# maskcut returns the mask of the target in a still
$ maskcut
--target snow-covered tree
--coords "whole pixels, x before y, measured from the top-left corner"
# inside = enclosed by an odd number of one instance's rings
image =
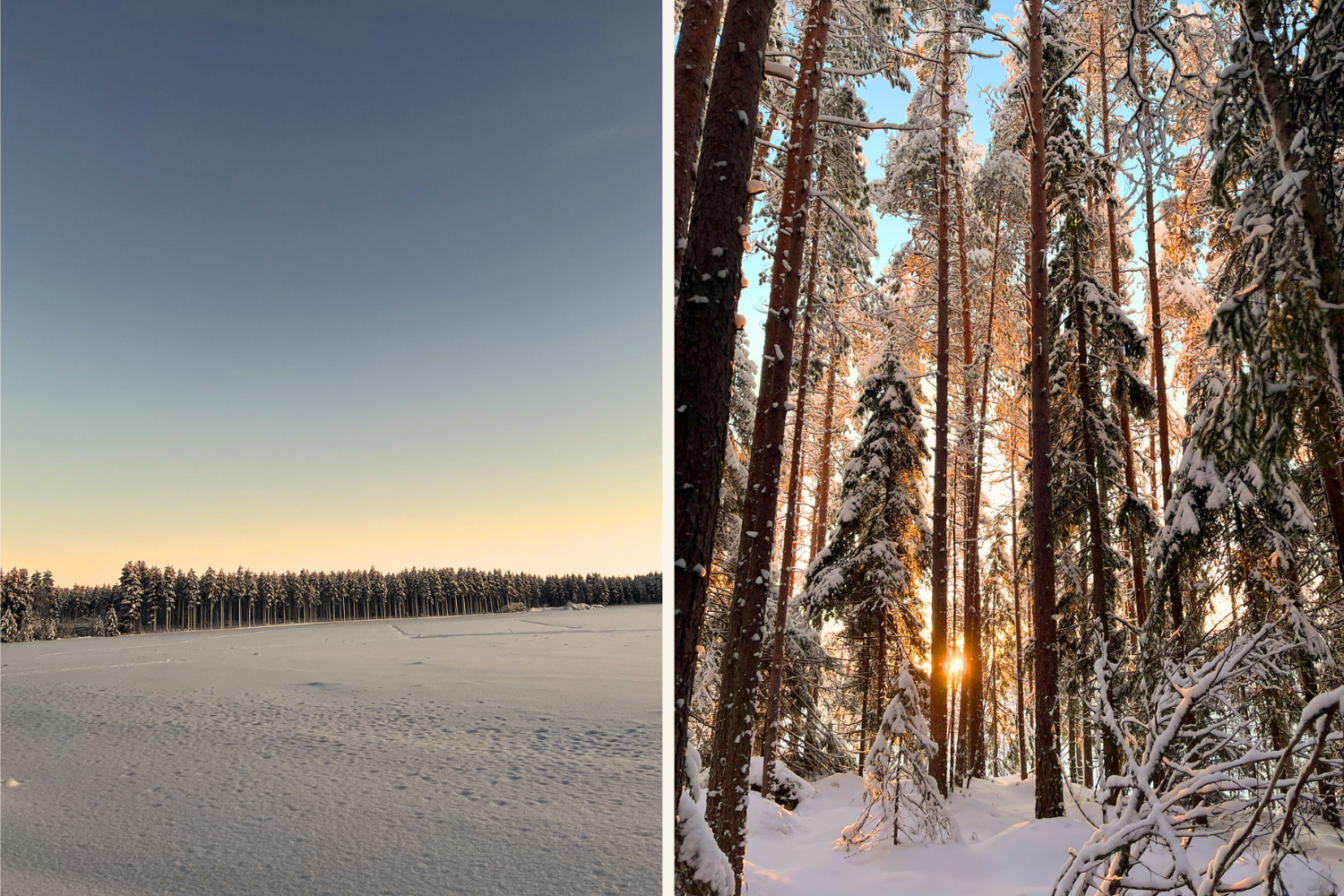
[[[927,686],[921,687],[912,676],[908,661],[903,661],[899,668],[892,698],[885,708],[880,725],[864,765],[865,803],[859,818],[841,832],[840,840],[849,847],[863,847],[887,835],[893,844],[902,842],[921,843],[943,843],[960,839],[957,823],[929,771],[930,759],[939,747],[931,737],[921,709],[927,702]]]
[[[143,600],[144,596],[141,576],[138,568],[139,564],[128,562],[123,567],[118,586],[118,599],[116,608],[124,630],[130,632],[138,631],[140,627]]]
[[[901,360],[890,342],[863,380],[859,403],[866,415],[863,434],[845,466],[838,523],[809,569],[799,604],[814,626],[832,620],[842,622],[848,643],[862,650],[853,689],[864,692],[867,711],[860,720],[861,742],[876,728],[877,708],[886,705],[886,670],[894,657],[921,658],[924,654],[923,622],[917,592],[928,564],[928,527],[923,510],[924,460],[928,456],[917,395]]]

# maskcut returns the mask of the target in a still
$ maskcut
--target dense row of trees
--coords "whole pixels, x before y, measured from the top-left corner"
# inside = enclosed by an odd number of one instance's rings
[[[1076,855],[1057,892],[1126,891],[1134,863],[1158,869],[1155,888],[1221,893],[1226,869],[1256,836],[1279,825],[1268,860],[1243,887],[1271,888],[1303,812],[1339,824],[1333,779],[1344,771],[1337,735],[1344,592],[1344,399],[1338,354],[1344,345],[1344,104],[1344,1],[1224,0],[1189,8],[1147,0],[1025,0],[1014,20],[987,20],[984,0],[704,0],[681,7],[676,55],[675,563],[675,775],[679,890],[741,891],[752,753],[764,757],[761,792],[774,796],[775,759],[806,775],[858,768],[874,792],[847,841],[954,830],[941,799],[972,777],[1035,774],[1038,818],[1063,814],[1065,779],[1095,788],[1108,813],[1093,842]],[[753,363],[738,308],[746,252],[770,255],[768,314]],[[1001,55],[989,134],[971,134],[966,97],[973,58]],[[902,218],[910,235],[873,275],[876,216]],[[909,91],[904,122],[868,121],[864,99],[884,90]],[[1184,849],[1200,836],[1221,836],[1229,848],[1213,865],[1192,864]],[[862,139],[887,130],[880,177],[869,177]]]
[[[468,569],[412,569],[390,574],[376,571],[255,573],[241,567],[232,572],[208,568],[204,574],[128,561],[116,585],[55,587],[50,571],[30,575],[26,569],[9,569],[0,581],[0,618],[5,641],[56,637],[63,624],[89,619],[96,634],[277,624],[296,622],[458,615],[525,610],[579,603],[605,606],[661,602],[661,575],[654,573],[630,577],[587,575],[546,576]]]

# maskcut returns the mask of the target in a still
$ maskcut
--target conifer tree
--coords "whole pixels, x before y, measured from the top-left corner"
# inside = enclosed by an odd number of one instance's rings
[[[117,609],[124,631],[132,632],[140,630],[141,610],[144,596],[141,579],[137,564],[128,561],[123,567],[118,586],[118,594]]]

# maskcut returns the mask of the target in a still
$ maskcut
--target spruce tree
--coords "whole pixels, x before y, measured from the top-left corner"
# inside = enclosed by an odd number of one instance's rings
[[[128,561],[123,567],[117,590],[117,613],[124,631],[131,632],[140,630],[141,610],[144,597],[142,583],[137,564]]]
[[[924,462],[928,455],[916,391],[891,341],[863,381],[859,403],[866,416],[863,434],[844,468],[841,503],[834,531],[808,570],[800,606],[815,627],[829,620],[843,622],[846,638],[852,645],[877,645],[865,653],[872,659],[861,664],[863,680],[854,683],[854,687],[876,688],[873,707],[887,704],[885,671],[895,657],[908,661],[922,659],[925,645],[918,588],[928,566],[929,530],[923,511]],[[862,718],[861,731],[876,729],[872,719]]]

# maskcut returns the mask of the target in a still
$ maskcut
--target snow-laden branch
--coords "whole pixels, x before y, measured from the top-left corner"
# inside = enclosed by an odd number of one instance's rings
[[[876,122],[870,122],[822,114],[817,116],[818,123],[824,123],[856,128],[866,130],[889,130],[912,131],[923,131],[933,129],[927,126],[889,124],[883,119]]]
[[[1118,666],[1100,655],[1094,667],[1099,686],[1098,720],[1118,741],[1124,757],[1124,774],[1108,778],[1103,786],[1127,792],[1123,807],[1111,811],[1084,846],[1073,851],[1055,884],[1054,896],[1184,889],[1199,896],[1249,891],[1258,888],[1275,892],[1279,865],[1295,847],[1295,811],[1307,785],[1338,776],[1337,762],[1324,774],[1317,772],[1325,746],[1340,742],[1340,734],[1326,731],[1344,706],[1344,687],[1310,700],[1289,743],[1281,749],[1262,748],[1263,729],[1242,714],[1240,693],[1273,685],[1270,678],[1283,675],[1278,661],[1302,649],[1302,641],[1289,615],[1233,642],[1196,669],[1167,660],[1153,675],[1158,679],[1147,702],[1148,721],[1117,716],[1107,685],[1119,672]],[[1278,818],[1277,830],[1265,854],[1242,881],[1222,881],[1256,840],[1269,834],[1264,818]],[[1223,840],[1210,862],[1193,860],[1190,844],[1206,837]],[[1140,635],[1153,650],[1151,627],[1147,625]],[[1256,768],[1273,768],[1266,778],[1257,774]],[[1142,691],[1144,675],[1130,683]],[[1287,777],[1297,763],[1299,769],[1290,782]]]
[[[851,234],[863,249],[872,257],[878,257],[878,251],[868,243],[855,225],[849,219],[842,208],[827,196],[821,193],[815,193],[816,197]]]

